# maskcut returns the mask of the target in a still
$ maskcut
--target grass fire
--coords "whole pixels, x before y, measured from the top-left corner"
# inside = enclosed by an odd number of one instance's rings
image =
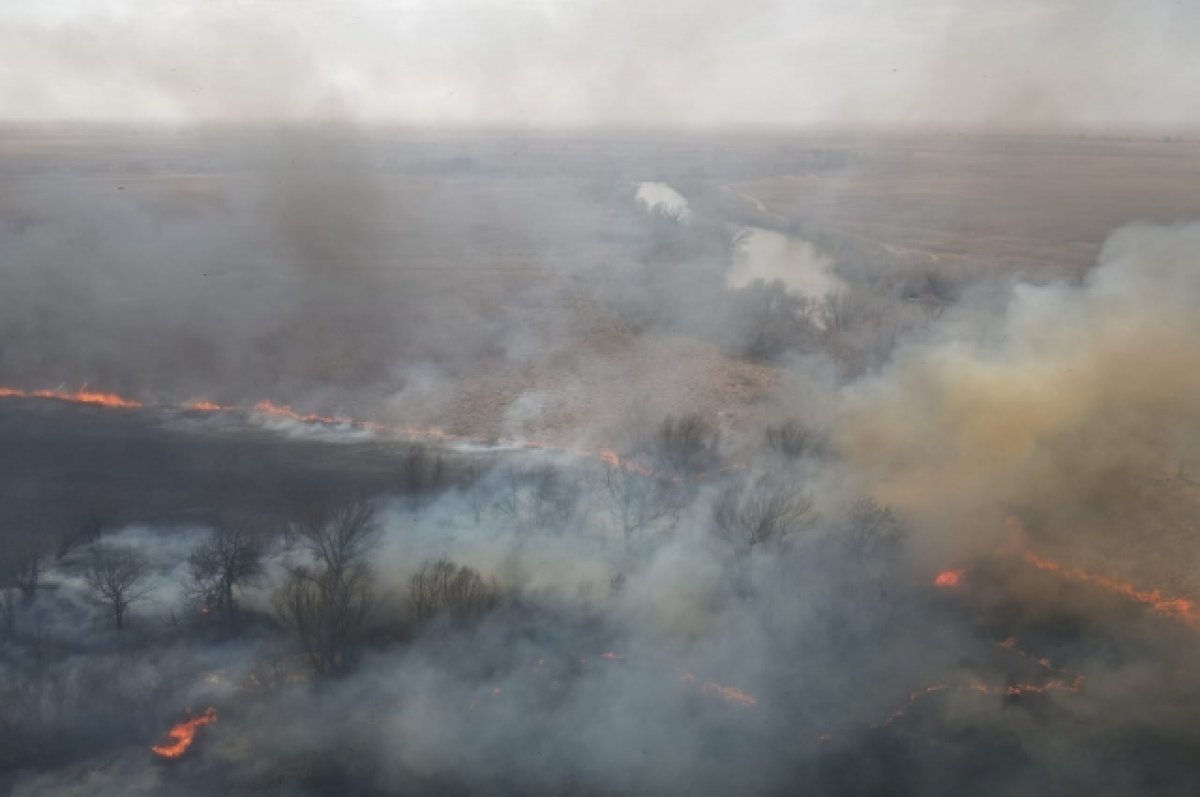
[[[774,2],[479,2],[46,0],[0,14],[0,749],[0,794],[28,797],[430,795],[468,797],[1092,795],[1170,797],[1200,795],[1200,133],[1199,12],[1186,3]]]
[[[199,714],[184,720],[176,724],[168,731],[167,736],[168,741],[164,744],[157,744],[150,748],[154,755],[165,760],[178,760],[188,753],[196,739],[198,731],[201,727],[216,723],[218,714],[215,709],[210,707]]]

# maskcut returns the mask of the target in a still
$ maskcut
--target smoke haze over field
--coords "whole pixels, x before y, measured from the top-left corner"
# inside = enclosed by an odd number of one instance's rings
[[[34,4],[10,3],[0,24],[0,119],[221,121],[329,119],[427,124],[710,126],[825,124],[963,125],[1006,129],[1146,126],[1195,127],[1200,121],[1192,90],[1199,76],[1192,49],[1200,28],[1200,9],[1174,0],[1013,0],[885,0],[870,2],[756,0],[750,3],[696,2],[481,0],[368,0],[295,2],[170,0],[149,13],[136,0],[48,0]]]
[[[958,534],[971,519],[990,518],[996,524],[1017,507],[1060,516],[1058,520],[1093,521],[1132,499],[1138,474],[1158,472],[1165,475],[1194,462],[1200,423],[1200,374],[1194,366],[1200,323],[1194,299],[1200,295],[1200,273],[1195,258],[1200,226],[1165,228],[1130,227],[1118,232],[1105,244],[1100,263],[1080,288],[1061,284],[1015,287],[1002,322],[993,329],[970,329],[971,318],[951,318],[933,340],[902,348],[882,375],[851,389],[841,424],[850,456],[875,477],[876,494]]]
[[[0,13],[0,755],[0,792],[18,795],[452,795],[1179,795],[1200,794],[1200,355],[1199,11],[1169,0],[851,1],[247,0],[46,0]]]

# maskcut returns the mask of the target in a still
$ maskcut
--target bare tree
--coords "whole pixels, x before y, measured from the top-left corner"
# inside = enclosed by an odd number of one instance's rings
[[[442,559],[432,564],[425,564],[413,577],[410,583],[410,597],[414,614],[418,622],[427,622],[440,614],[446,614],[459,622],[469,622],[477,619],[497,606],[500,601],[500,591],[494,579],[487,581],[476,571],[470,567],[460,566],[446,559]]]
[[[678,481],[642,471],[635,463],[618,457],[615,461],[608,463],[603,474],[603,495],[612,518],[622,532],[624,542],[628,546],[639,533],[657,524],[668,524],[674,521],[687,502],[688,492]]]
[[[204,614],[215,613],[228,625],[232,625],[237,616],[237,595],[240,590],[256,582],[261,577],[264,542],[260,535],[241,523],[224,523],[214,528],[207,540],[189,555],[187,593]]]
[[[146,582],[148,569],[144,559],[134,551],[99,546],[92,549],[90,562],[86,574],[86,580],[99,601],[111,612],[116,630],[122,630],[126,614],[132,604],[145,598],[152,589]]]
[[[703,417],[695,413],[690,413],[677,418],[669,416],[660,423],[656,436],[656,448],[659,458],[676,473],[683,475],[695,474],[705,470],[715,463],[717,456],[718,433]]]
[[[813,525],[816,520],[811,499],[798,487],[790,483],[767,478],[760,478],[753,481],[737,481],[726,487],[715,499],[712,512],[717,532],[727,540],[751,546],[781,542],[795,533]]]
[[[349,564],[360,558],[378,542],[380,531],[375,519],[375,509],[373,504],[366,500],[353,500],[348,502],[319,504],[308,507],[304,517],[290,527],[291,536],[311,555],[317,566],[336,571],[344,570]]]
[[[295,633],[314,670],[323,675],[344,671],[350,665],[373,596],[369,573],[361,562],[348,562],[338,568],[299,566],[289,569],[288,576],[273,597],[273,605],[278,618]]]
[[[343,671],[351,666],[373,597],[371,578],[363,559],[378,542],[379,530],[375,521],[373,505],[366,501],[355,501],[343,504],[312,508],[306,517],[292,526],[292,533],[311,562],[290,567],[287,578],[273,597],[274,609],[281,622],[296,634],[314,670],[322,675]]]
[[[446,486],[453,476],[440,452],[431,452],[428,446],[419,443],[409,445],[401,456],[397,476],[397,487],[399,491],[416,499]]]
[[[570,520],[578,504],[579,494],[578,484],[561,470],[550,464],[523,469],[512,467],[502,474],[504,481],[494,506],[497,511],[517,527],[525,530],[542,529],[560,529]]]

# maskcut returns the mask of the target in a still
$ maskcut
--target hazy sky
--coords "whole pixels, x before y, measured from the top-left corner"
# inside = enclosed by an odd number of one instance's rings
[[[0,0],[0,117],[13,119],[203,120],[344,118],[362,122],[682,125],[860,123],[998,124],[1005,127],[1104,125],[1200,125],[1200,3],[1189,0],[486,0]]]

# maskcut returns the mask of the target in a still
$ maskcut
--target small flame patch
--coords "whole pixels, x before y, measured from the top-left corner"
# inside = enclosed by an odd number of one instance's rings
[[[194,742],[198,727],[215,723],[217,719],[217,713],[215,708],[209,707],[202,713],[174,725],[167,733],[169,743],[161,745],[155,745],[150,748],[157,757],[168,760],[175,760],[181,758],[191,747]]]

